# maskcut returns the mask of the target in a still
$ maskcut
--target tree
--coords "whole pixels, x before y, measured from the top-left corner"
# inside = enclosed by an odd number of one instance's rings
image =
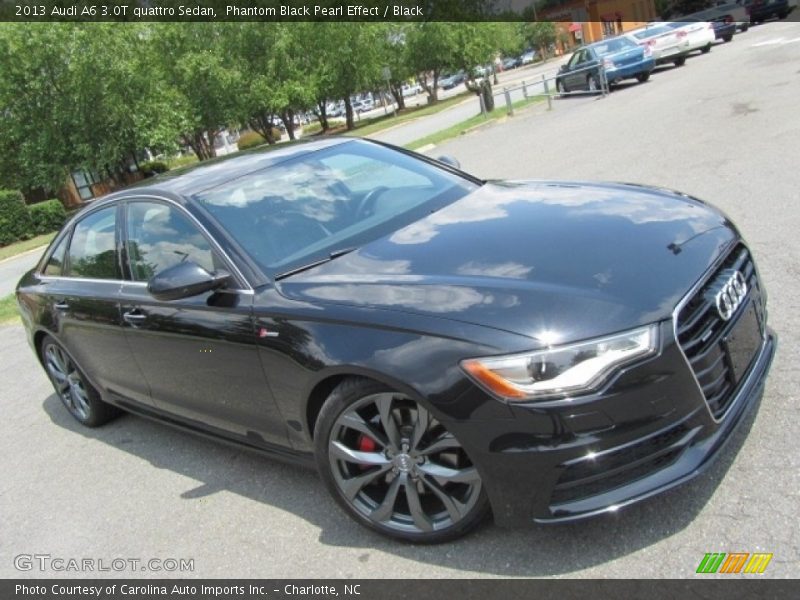
[[[318,103],[323,99],[338,98],[344,100],[347,129],[351,131],[354,127],[354,117],[351,96],[358,92],[379,87],[381,79],[381,32],[386,30],[371,23],[339,22],[309,23],[314,27],[311,39],[320,40],[324,47],[336,49],[323,55],[325,66],[318,71],[317,84],[317,97]],[[320,53],[320,48],[315,46],[314,53]]]
[[[147,59],[141,48],[145,27],[138,24],[121,27],[103,23],[93,24],[91,28],[71,23],[11,24],[0,24],[0,52],[4,57],[4,71],[0,83],[0,173],[4,184],[27,189],[39,187],[54,191],[63,185],[69,171],[85,169],[120,180],[128,163],[144,147],[173,147],[180,120],[172,97],[149,72]]]
[[[455,53],[458,41],[455,31],[457,24],[453,23],[429,21],[414,23],[407,29],[406,38],[409,65],[417,75],[417,80],[428,95],[428,103],[434,103],[438,101],[438,82],[440,77],[445,71],[454,67],[455,63]]]
[[[557,33],[555,23],[549,22],[535,22],[527,23],[524,32],[525,37],[531,46],[538,49],[539,53],[543,60],[547,60],[549,48],[557,40]]]
[[[405,109],[405,99],[403,95],[403,87],[415,74],[409,58],[409,50],[406,40],[406,32],[408,28],[403,24],[395,23],[389,25],[382,35],[381,60],[382,65],[389,69],[390,78],[388,82],[389,90],[394,98],[399,109]]]
[[[154,24],[149,31],[152,35],[152,64],[156,75],[163,77],[174,99],[178,104],[182,124],[181,139],[184,144],[190,146],[201,161],[215,156],[214,140],[223,128],[236,120],[239,107],[236,94],[240,87],[242,76],[233,61],[229,60],[225,52],[226,42],[225,34],[231,31],[223,24],[197,22],[193,23],[164,23]]]

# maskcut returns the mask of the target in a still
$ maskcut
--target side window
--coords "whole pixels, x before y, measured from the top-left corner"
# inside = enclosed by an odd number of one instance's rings
[[[69,235],[67,234],[61,239],[56,247],[51,254],[49,259],[42,273],[47,276],[61,276],[63,268],[67,242]]]
[[[147,281],[157,273],[184,261],[193,261],[209,271],[214,271],[218,262],[208,242],[192,222],[177,209],[165,204],[153,202],[132,202],[127,205],[127,253],[133,279],[137,281]]]
[[[99,279],[119,279],[115,240],[116,220],[116,206],[111,206],[95,212],[86,217],[76,224],[69,248],[69,276]]]

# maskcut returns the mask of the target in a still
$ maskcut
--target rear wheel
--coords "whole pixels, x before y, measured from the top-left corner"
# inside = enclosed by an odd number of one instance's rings
[[[333,391],[321,409],[315,429],[315,455],[322,479],[339,504],[357,521],[371,529],[388,536],[408,542],[437,543],[459,537],[478,525],[488,511],[488,502],[479,474],[457,439],[418,402],[379,383],[368,379],[354,378],[344,382]]]
[[[88,427],[96,427],[104,424],[119,414],[119,409],[102,401],[98,392],[88,381],[79,366],[54,338],[48,336],[44,339],[41,349],[42,362],[59,398],[73,417],[82,424]]]
[[[645,72],[637,75],[636,77],[639,82],[642,83],[647,82],[650,77],[650,72]]]
[[[711,43],[708,43],[705,47],[701,48],[701,52],[704,54],[710,52],[711,48]]]

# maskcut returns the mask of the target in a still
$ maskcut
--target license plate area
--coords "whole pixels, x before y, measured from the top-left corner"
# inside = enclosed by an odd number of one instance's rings
[[[737,385],[747,372],[762,342],[762,334],[753,302],[750,301],[745,311],[728,335],[724,338],[723,342],[727,352],[735,382]]]

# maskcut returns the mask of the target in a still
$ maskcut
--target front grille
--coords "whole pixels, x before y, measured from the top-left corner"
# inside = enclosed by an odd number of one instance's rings
[[[685,424],[680,424],[672,428],[622,448],[566,466],[562,472],[551,496],[551,504],[558,504],[598,495],[633,482],[668,466],[674,462],[691,439],[690,430]]]
[[[724,342],[725,338],[752,303],[762,332],[765,325],[765,310],[762,293],[754,263],[747,248],[740,244],[732,250],[723,263],[708,279],[704,285],[686,302],[677,315],[676,328],[678,341],[697,379],[710,410],[716,419],[722,419],[735,395],[736,385],[731,360]],[[712,289],[718,285],[718,281],[732,271],[739,271],[744,276],[748,289],[746,298],[729,321],[722,320],[714,301]]]

